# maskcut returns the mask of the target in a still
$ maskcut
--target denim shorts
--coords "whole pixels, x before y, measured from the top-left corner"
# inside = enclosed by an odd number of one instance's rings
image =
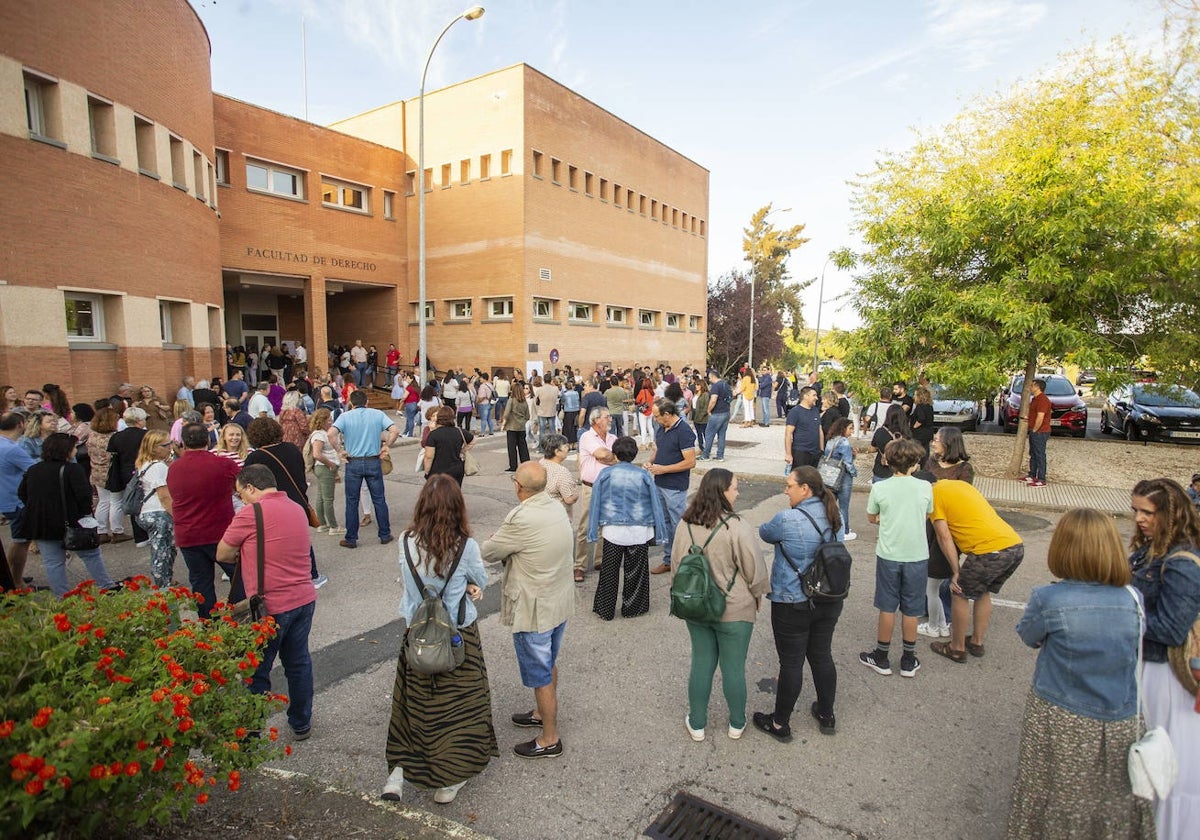
[[[23,544],[28,542],[28,539],[17,537],[15,532],[22,524],[18,522],[18,518],[21,513],[22,508],[9,512],[0,512],[8,521],[10,525],[10,533],[13,544]]]
[[[886,559],[876,556],[876,583],[874,601],[874,607],[885,613],[893,613],[899,609],[904,616],[917,617],[926,615],[926,584],[928,576],[928,559],[912,562],[899,562]]]
[[[1023,560],[1024,547],[1022,542],[1014,546],[984,555],[965,555],[960,565],[960,572],[958,582],[964,598],[971,599],[979,598],[986,592],[999,593],[1003,585]]]
[[[565,621],[553,629],[542,633],[532,632],[514,632],[513,639],[523,686],[530,688],[540,688],[550,685],[552,678],[552,670],[556,662],[566,624]]]

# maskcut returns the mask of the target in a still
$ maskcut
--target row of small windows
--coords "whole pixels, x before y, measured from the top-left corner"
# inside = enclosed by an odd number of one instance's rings
[[[166,166],[160,166],[158,136],[154,122],[134,113],[132,126],[139,173],[157,179],[161,178],[169,166],[171,184],[215,208],[217,176],[213,164],[198,150],[173,133],[167,132],[169,159]],[[65,141],[64,113],[59,82],[55,79],[25,68],[23,73],[25,110],[30,138],[65,149],[67,145]],[[128,129],[128,125],[118,125],[117,109],[111,101],[89,91],[86,101],[91,153],[94,158],[119,165],[119,135]]]
[[[552,185],[566,186],[573,191],[582,191],[587,197],[598,197],[601,202],[612,203],[616,208],[638,213],[651,219],[702,237],[706,237],[706,221],[693,215],[637,192],[614,181],[597,176],[572,164],[564,164],[560,159],[549,157],[549,175]],[[541,179],[546,177],[546,156],[540,151],[532,150],[533,177]]]
[[[702,323],[701,316],[637,308],[637,326],[652,329],[684,330],[700,331]],[[567,301],[565,305],[566,319],[573,323],[595,323],[601,308],[599,304],[589,302]],[[514,316],[514,299],[510,297],[483,298],[484,318],[488,320],[511,320]],[[473,299],[448,299],[441,302],[447,321],[472,321],[473,313]],[[555,320],[559,318],[563,301],[549,298],[533,298],[531,302],[531,315],[534,320]],[[605,323],[616,326],[633,326],[634,308],[616,305],[604,305]],[[437,302],[428,300],[425,305],[425,320],[435,321]],[[419,304],[412,305],[412,319],[417,319]]]
[[[460,160],[457,165],[457,183],[454,179],[456,166],[452,163],[441,164],[439,173],[440,179],[435,184],[433,167],[424,169],[424,183],[426,192],[432,191],[435,185],[443,189],[449,188],[455,184],[466,185],[475,180],[488,180],[494,176],[494,157],[491,153],[480,155],[479,159],[465,158]],[[513,150],[502,150],[499,155],[499,176],[504,177],[512,175]],[[417,170],[411,170],[405,173],[405,193],[410,196],[416,194],[417,186]]]
[[[70,343],[102,343],[107,341],[105,318],[106,303],[109,307],[121,306],[123,298],[117,295],[67,291],[64,296],[65,323],[67,336]],[[169,345],[185,341],[189,336],[191,325],[189,304],[185,302],[159,299],[158,303],[160,334],[163,345]],[[210,334],[203,337],[209,340],[212,346],[219,346],[219,333],[215,332],[219,323],[219,310],[210,306]]]
[[[280,164],[247,157],[246,170],[246,186],[249,191],[305,201],[308,195],[307,184],[308,171]],[[320,193],[322,206],[366,214],[370,214],[373,187],[339,179],[320,174]],[[230,151],[218,148],[216,155],[218,184],[229,185]],[[394,220],[395,191],[383,189],[382,194],[383,214],[386,219]]]

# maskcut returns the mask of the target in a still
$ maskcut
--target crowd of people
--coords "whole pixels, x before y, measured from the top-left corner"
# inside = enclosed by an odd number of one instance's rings
[[[499,753],[475,605],[488,583],[485,562],[501,566],[501,624],[510,627],[522,684],[532,691],[533,709],[512,714],[512,723],[540,733],[512,748],[523,759],[564,755],[558,723],[557,663],[579,583],[599,571],[591,609],[605,622],[650,612],[650,575],[672,574],[699,544],[726,602],[719,622],[686,621],[691,650],[684,729],[692,740],[706,739],[714,675],[720,669],[730,739],[741,738],[748,723],[775,740],[789,743],[807,661],[817,696],[809,711],[820,734],[836,735],[837,664],[831,646],[845,602],[810,599],[801,583],[824,542],[857,538],[849,526],[855,455],[875,454],[865,516],[876,527],[873,639],[857,661],[880,676],[891,676],[898,612],[901,678],[919,672],[918,636],[928,636],[930,652],[957,665],[986,656],[993,598],[1025,560],[1025,543],[973,485],[975,474],[960,430],[934,425],[928,388],[891,385],[856,418],[842,382],[800,384],[766,366],[726,379],[717,372],[644,368],[590,373],[448,372],[423,380],[390,349],[386,359],[395,416],[367,405],[375,361],[359,343],[329,377],[292,362],[251,383],[234,347],[228,381],[184,381],[170,407],[151,388],[122,385],[111,398],[72,406],[57,385],[25,393],[0,387],[0,513],[12,524],[11,585],[22,586],[28,545],[37,545],[54,595],[69,591],[63,524],[92,520],[103,544],[133,539],[149,550],[148,572],[159,587],[173,582],[179,553],[205,619],[217,601],[216,576],[230,577],[229,601],[264,587],[279,630],[250,685],[268,692],[271,661],[281,657],[289,683],[288,721],[297,739],[308,737],[312,716],[312,674],[307,641],[321,584],[307,523],[353,550],[372,515],[380,545],[395,541],[383,481],[396,437],[422,437],[414,469],[426,478],[400,542],[403,617],[410,622],[425,591],[438,591],[465,653],[460,667],[435,677],[417,672],[400,652],[387,739],[385,798],[400,799],[405,779],[447,803]],[[1200,822],[1200,729],[1195,683],[1188,686],[1167,661],[1200,617],[1200,523],[1194,488],[1155,478],[1132,488],[1135,534],[1127,554],[1110,517],[1082,508],[1063,515],[1051,541],[1047,566],[1059,582],[1033,590],[1016,632],[1039,654],[1026,710],[1008,829],[1009,837],[1186,837]],[[728,424],[769,425],[773,406],[784,427],[784,508],[755,530],[738,514],[738,477],[717,464],[692,482],[698,461],[724,459]],[[472,539],[463,482],[473,471],[473,445],[503,431],[517,504],[488,541]],[[1153,804],[1132,795],[1125,755],[1144,727],[1164,726],[1175,743],[1181,770],[1173,793]],[[774,705],[749,715],[745,666],[753,628],[765,597],[778,664]],[[117,588],[98,548],[75,551],[100,588]],[[122,498],[130,482],[138,482],[143,500],[126,533]],[[872,433],[861,453],[851,438],[859,421]],[[260,545],[266,547],[265,585],[251,562]],[[343,526],[333,503],[336,484],[345,486]],[[832,486],[828,466],[846,471]]]

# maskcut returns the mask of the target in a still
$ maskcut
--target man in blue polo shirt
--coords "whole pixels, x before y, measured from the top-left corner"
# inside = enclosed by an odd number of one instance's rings
[[[390,528],[390,517],[385,495],[381,458],[381,452],[392,445],[398,432],[392,420],[383,411],[367,407],[367,393],[360,389],[350,395],[351,409],[340,415],[333,425],[342,441],[334,444],[346,466],[344,479],[346,507],[344,521],[347,533],[338,545],[347,548],[356,548],[360,523],[359,514],[359,500],[362,484],[365,480],[372,499],[381,544],[390,543],[393,539]]]
[[[706,441],[703,453],[699,456],[701,460],[708,460],[711,454],[713,441],[718,440],[716,461],[724,461],[726,438],[730,417],[732,394],[728,384],[719,375],[715,370],[709,370],[710,383],[709,394],[709,418],[706,431]]]
[[[691,469],[696,465],[696,436],[690,425],[679,416],[676,402],[666,398],[660,398],[653,404],[653,417],[657,425],[654,451],[645,468],[652,474],[662,499],[664,516],[666,520],[666,538],[664,542],[664,561],[650,571],[652,575],[669,572],[674,533],[685,509]]]
[[[0,416],[0,512],[8,519],[12,529],[12,548],[7,557],[15,587],[23,586],[23,576],[26,563],[28,544],[26,540],[17,536],[17,516],[22,506],[18,496],[18,489],[25,472],[37,462],[17,441],[23,433],[26,418],[23,414],[13,411]]]
[[[784,441],[786,473],[800,466],[817,466],[824,448],[824,437],[820,422],[820,411],[817,405],[818,395],[816,389],[810,386],[804,386],[800,392],[800,403],[789,412],[786,419]]]

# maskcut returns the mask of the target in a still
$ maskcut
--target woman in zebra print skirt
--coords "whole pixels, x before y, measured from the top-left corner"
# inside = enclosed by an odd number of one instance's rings
[[[403,557],[406,546],[424,584],[440,592],[445,584],[443,599],[448,614],[457,620],[461,604],[464,611],[459,630],[466,651],[465,661],[453,671],[431,676],[416,673],[409,667],[403,643],[399,656],[385,756],[391,773],[382,792],[383,799],[400,800],[405,779],[415,786],[435,790],[434,802],[451,803],[461,787],[486,767],[491,757],[499,756],[492,720],[489,685],[473,601],[479,600],[488,580],[477,542],[470,537],[464,499],[456,480],[443,474],[433,474],[422,488],[400,550],[400,565],[405,588],[400,613],[409,623],[423,596]],[[462,556],[447,585],[446,577],[461,548]]]

